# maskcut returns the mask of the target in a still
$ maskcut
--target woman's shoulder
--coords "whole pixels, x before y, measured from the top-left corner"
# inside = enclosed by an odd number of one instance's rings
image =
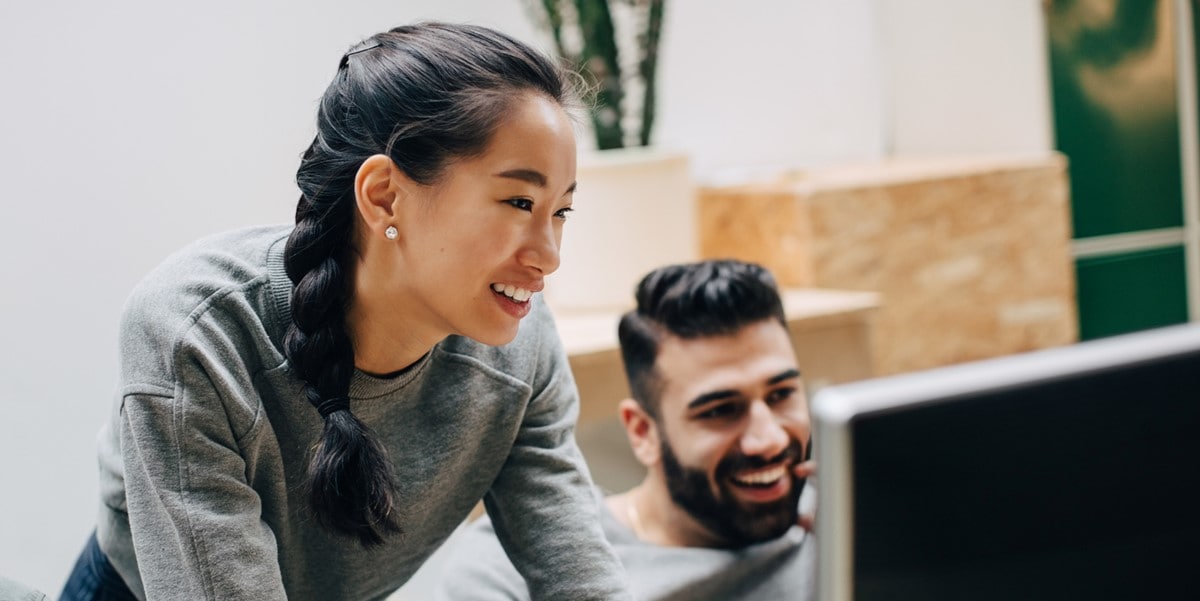
[[[171,254],[137,284],[126,301],[125,317],[137,317],[144,312],[161,319],[184,317],[216,295],[265,277],[269,274],[268,257],[272,248],[286,239],[289,228],[282,226],[267,226],[230,231],[202,238]]]
[[[122,313],[120,330],[122,355],[127,358],[139,347],[162,358],[197,328],[215,323],[226,325],[228,330],[242,333],[278,329],[265,322],[278,320],[272,286],[285,291],[291,288],[288,283],[275,281],[284,278],[281,267],[272,264],[282,260],[282,247],[290,230],[289,226],[264,226],[235,230],[202,238],[171,254],[136,285],[127,299]]]

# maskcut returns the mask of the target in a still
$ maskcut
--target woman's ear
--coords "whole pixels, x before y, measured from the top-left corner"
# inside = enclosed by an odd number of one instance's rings
[[[387,155],[377,154],[369,157],[361,164],[355,176],[354,189],[357,208],[370,233],[383,236],[388,227],[396,226],[397,204],[404,194],[403,183],[407,178]]]
[[[618,415],[625,429],[632,450],[638,461],[648,468],[656,464],[660,461],[661,446],[657,423],[636,400],[627,398],[618,403]]]

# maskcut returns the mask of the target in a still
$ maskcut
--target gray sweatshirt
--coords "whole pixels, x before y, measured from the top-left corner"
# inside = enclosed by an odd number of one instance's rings
[[[378,435],[395,466],[402,533],[372,551],[326,531],[313,522],[302,493],[310,450],[321,434],[323,420],[301,395],[301,385],[280,350],[289,317],[290,284],[283,267],[283,250],[289,227],[269,227],[237,231],[203,240],[173,255],[136,287],[126,306],[120,329],[121,379],[110,420],[99,436],[101,507],[97,533],[101,548],[138,597],[153,599],[381,599],[402,585],[459,524],[482,496],[508,554],[532,585],[537,599],[626,599],[622,569],[601,532],[589,475],[572,436],[579,399],[550,315],[539,299],[511,344],[494,348],[451,335],[400,376],[379,379],[357,371],[350,386],[351,410]]]

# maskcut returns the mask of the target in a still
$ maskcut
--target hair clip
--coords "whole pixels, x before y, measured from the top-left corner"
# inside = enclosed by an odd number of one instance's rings
[[[348,65],[349,57],[352,55],[371,50],[380,46],[379,42],[375,40],[369,40],[361,43],[344,54],[339,64],[339,69],[343,69]]]
[[[370,40],[360,44],[359,47],[354,48],[347,52],[345,56],[348,56],[363,52],[379,47],[380,43],[375,40]]]

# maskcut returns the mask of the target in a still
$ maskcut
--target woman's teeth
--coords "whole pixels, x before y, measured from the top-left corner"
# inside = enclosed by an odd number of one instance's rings
[[[494,283],[491,287],[496,292],[503,294],[508,297],[517,302],[526,302],[534,293],[526,289],[516,287],[509,285]]]
[[[778,466],[778,467],[746,475],[733,478],[738,484],[756,486],[762,486],[772,484],[784,476],[786,472],[786,466]]]

